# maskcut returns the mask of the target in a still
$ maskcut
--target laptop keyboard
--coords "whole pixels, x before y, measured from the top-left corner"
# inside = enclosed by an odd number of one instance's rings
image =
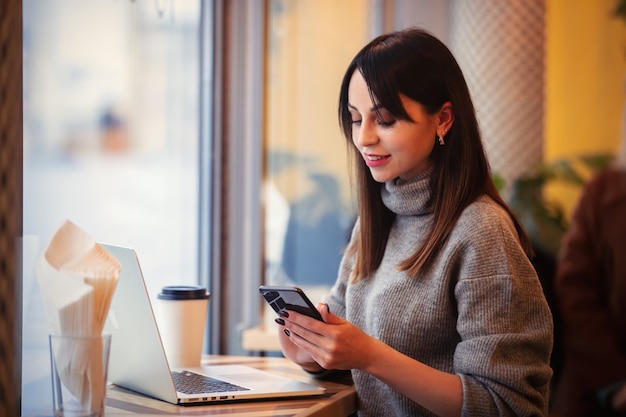
[[[215,392],[240,391],[246,391],[250,389],[224,381],[219,380],[195,373],[187,371],[181,372],[172,372],[173,378],[177,391],[187,394],[199,394]]]

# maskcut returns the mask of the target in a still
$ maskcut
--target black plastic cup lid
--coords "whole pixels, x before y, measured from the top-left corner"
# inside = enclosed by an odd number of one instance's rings
[[[210,295],[204,287],[196,286],[186,286],[182,285],[180,286],[167,286],[163,287],[157,298],[163,300],[186,300],[209,299]]]

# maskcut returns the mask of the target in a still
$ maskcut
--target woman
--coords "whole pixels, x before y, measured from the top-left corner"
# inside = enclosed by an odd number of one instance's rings
[[[440,40],[416,28],[377,37],[357,54],[344,75],[339,102],[339,120],[354,156],[359,217],[340,267],[338,278],[325,303],[318,306],[324,323],[289,310],[278,320],[283,354],[314,374],[329,369],[351,370],[359,398],[360,416],[440,415],[445,416],[546,415],[551,371],[549,365],[552,343],[552,317],[528,255],[533,251],[521,227],[498,194],[492,182],[468,88],[453,56]]]
[[[609,416],[626,415],[626,129],[621,147],[613,166],[599,173],[586,184],[573,215],[559,255],[554,284],[554,291],[563,324],[563,346],[564,360],[562,372],[556,386],[554,401],[555,410],[561,417]]]

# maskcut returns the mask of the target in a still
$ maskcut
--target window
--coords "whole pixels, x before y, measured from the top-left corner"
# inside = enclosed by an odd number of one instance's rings
[[[201,0],[153,1],[73,0],[23,1],[24,147],[24,273],[23,385],[48,383],[49,361],[47,350],[47,328],[34,273],[35,262],[58,227],[68,218],[98,241],[133,248],[137,251],[151,297],[164,285],[198,283],[199,139],[199,53]],[[44,395],[38,404],[31,396],[23,405],[23,413],[33,412],[51,404]]]
[[[220,333],[212,336],[212,353],[242,354],[257,350],[249,343],[251,334],[259,337],[257,346],[277,342],[271,314],[259,314],[266,311],[257,288],[261,283],[279,283],[292,282],[304,287],[314,300],[326,292],[335,278],[339,261],[353,218],[349,192],[344,141],[341,137],[336,118],[338,90],[343,72],[354,54],[371,35],[372,20],[378,20],[378,1],[356,0],[337,2],[333,0],[226,1],[223,19],[217,23],[219,34],[222,21],[225,47],[222,78],[216,75],[216,85],[223,89],[224,98],[216,104],[216,124],[222,124],[220,138],[223,142],[222,201],[212,222],[221,232],[213,235],[219,242],[221,252],[213,255],[221,261],[213,275],[213,297],[210,304],[209,321],[221,323]],[[331,238],[315,233],[315,229],[329,220],[331,224],[340,225]],[[315,253],[304,246],[310,243],[315,250],[325,246],[329,249],[326,254]],[[327,272],[314,275],[312,265]],[[318,196],[323,204],[315,205]]]
[[[307,0],[303,1],[275,0],[271,2],[269,32],[267,98],[268,113],[266,151],[266,228],[265,241],[267,265],[266,281],[275,284],[289,283],[308,288],[309,292],[325,292],[336,279],[340,259],[354,220],[354,211],[348,181],[346,146],[337,121],[337,104],[340,85],[343,74],[353,56],[366,42],[369,36],[368,17],[369,11],[360,0],[341,2]]]
[[[352,58],[370,37],[370,9],[367,2],[356,0],[342,2],[311,0],[271,0],[269,4],[266,66],[267,70],[265,90],[266,121],[264,157],[266,170],[264,182],[264,210],[265,283],[277,285],[296,285],[304,289],[314,302],[319,301],[336,279],[340,260],[355,219],[355,211],[349,185],[346,145],[337,121],[337,104],[340,85],[344,72]],[[270,339],[275,336],[273,324],[274,313],[264,305],[264,323]]]

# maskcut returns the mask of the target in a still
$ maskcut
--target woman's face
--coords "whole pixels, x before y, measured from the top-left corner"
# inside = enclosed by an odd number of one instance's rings
[[[413,178],[430,165],[429,156],[435,144],[438,129],[443,129],[441,123],[441,110],[433,115],[427,114],[423,106],[419,103],[401,95],[402,104],[413,121],[397,119],[378,104],[372,101],[367,85],[361,74],[357,69],[352,76],[348,91],[348,105],[352,120],[352,138],[355,145],[360,152],[374,179],[381,183],[389,181],[399,177],[405,180]]]

